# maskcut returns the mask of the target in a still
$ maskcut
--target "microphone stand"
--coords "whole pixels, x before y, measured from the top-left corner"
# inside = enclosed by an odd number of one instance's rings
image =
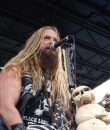
[[[65,49],[66,59],[67,73],[68,77],[69,89],[74,88],[76,88],[76,55],[75,44],[75,40],[73,35],[72,37],[72,43],[71,44],[67,44],[68,46],[67,47],[65,46],[66,44],[64,44]]]

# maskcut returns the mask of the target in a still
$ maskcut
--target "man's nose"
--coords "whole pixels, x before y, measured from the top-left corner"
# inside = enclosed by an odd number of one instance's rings
[[[52,38],[49,42],[49,46],[50,45],[56,41],[53,39]]]
[[[55,40],[53,39],[51,39],[50,42],[51,43],[55,42]]]

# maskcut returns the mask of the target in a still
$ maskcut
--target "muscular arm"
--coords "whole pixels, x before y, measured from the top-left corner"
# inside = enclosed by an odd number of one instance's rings
[[[22,120],[20,115],[17,109],[16,110],[16,105],[19,99],[20,94],[21,90],[21,80],[20,76],[16,76],[16,75],[15,71],[11,70],[7,71],[9,72],[4,72],[0,77],[0,114],[3,118],[8,128],[10,128],[11,125],[18,123],[22,123]]]

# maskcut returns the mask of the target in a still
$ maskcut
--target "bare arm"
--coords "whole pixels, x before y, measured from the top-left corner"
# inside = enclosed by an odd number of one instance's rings
[[[19,75],[17,78],[15,71],[11,70],[10,70],[7,72],[3,73],[0,77],[0,114],[3,118],[8,128],[10,128],[10,126],[17,123],[21,123],[23,122],[19,113],[16,107],[16,105],[19,99],[21,91],[21,79]]]

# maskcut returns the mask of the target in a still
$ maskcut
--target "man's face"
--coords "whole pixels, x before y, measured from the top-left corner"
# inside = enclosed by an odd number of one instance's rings
[[[43,34],[43,39],[41,41],[40,52],[38,56],[38,61],[40,66],[44,69],[50,69],[48,70],[54,69],[54,68],[58,63],[58,55],[56,51],[55,49],[55,51],[51,50],[50,51],[50,46],[52,43],[53,42],[57,42],[57,33],[55,32],[51,29],[47,29]]]

